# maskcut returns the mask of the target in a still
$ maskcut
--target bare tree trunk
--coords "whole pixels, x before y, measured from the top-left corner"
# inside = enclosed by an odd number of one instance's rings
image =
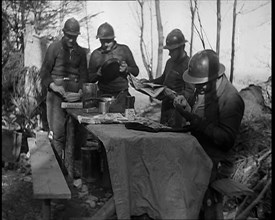
[[[60,39],[62,35],[62,30],[63,26],[62,25],[65,15],[64,16],[64,11],[66,7],[66,1],[60,1],[60,7],[59,22],[59,35]]]
[[[163,34],[163,30],[161,18],[160,9],[160,4],[159,0],[155,0],[156,16],[157,21],[158,39],[159,42],[158,47],[158,56],[157,63],[156,78],[160,76],[161,76],[162,72],[162,68],[163,52],[163,43],[164,39]]]
[[[150,2],[150,23],[151,39],[151,52],[150,57],[151,55],[150,62],[150,73],[151,73],[149,77],[149,79],[153,79],[153,73],[152,75],[153,65],[153,41],[154,37],[153,39],[153,22],[152,7],[152,0]]]
[[[149,79],[149,80],[153,79],[152,68],[152,64],[149,60],[149,57],[147,60],[146,55],[146,45],[144,43],[144,10],[144,0],[138,0],[138,2],[140,6],[141,12],[140,19],[140,32],[141,30],[140,39],[140,47],[142,58],[143,63],[147,72]]]
[[[25,15],[26,11],[25,13],[25,7],[24,3],[20,3],[22,4],[21,8],[22,12],[21,10],[21,15],[22,29],[25,30],[26,24]],[[25,51],[24,42],[24,35],[22,32],[20,36],[21,42],[21,50],[24,57],[24,49]]]
[[[89,22],[87,18],[86,20],[86,28],[87,34],[88,48],[90,52],[90,43],[89,28]],[[87,7],[87,0],[85,2],[85,8],[86,18],[88,16]]]
[[[190,4],[191,18],[191,32],[190,47],[190,57],[192,57],[193,42],[194,28],[194,20],[195,18],[196,8],[197,7],[193,6],[193,0],[191,0],[190,0]],[[195,2],[195,5],[197,0],[194,0]]]
[[[233,15],[233,24],[232,29],[233,27],[232,32],[232,40],[231,57],[231,61],[230,78],[230,82],[233,83],[233,79],[234,65],[235,48],[235,33],[236,21],[237,15],[236,10],[237,4],[237,0],[234,0]]]
[[[216,47],[216,52],[218,55],[219,57],[220,47],[220,40],[221,24],[221,0],[217,0],[217,32]]]

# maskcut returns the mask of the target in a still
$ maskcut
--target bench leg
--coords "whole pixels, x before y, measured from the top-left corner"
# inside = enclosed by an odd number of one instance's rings
[[[51,214],[51,209],[50,204],[51,200],[50,199],[46,199],[44,200],[43,201],[42,212],[43,216],[43,220],[50,220]]]

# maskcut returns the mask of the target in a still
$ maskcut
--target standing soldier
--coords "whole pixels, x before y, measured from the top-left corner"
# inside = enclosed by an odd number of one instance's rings
[[[65,144],[65,130],[66,114],[65,110],[61,108],[61,102],[66,101],[75,101],[80,98],[82,91],[81,89],[83,82],[87,81],[87,59],[85,50],[78,45],[76,41],[78,36],[80,33],[80,26],[78,21],[74,18],[70,18],[65,22],[63,30],[64,35],[61,40],[54,42],[48,47],[40,72],[43,86],[47,87],[47,95],[46,99],[47,111],[47,116],[50,132],[52,135],[52,145],[58,161],[61,162],[62,154],[62,150],[64,150]],[[70,96],[68,92],[74,92],[78,93],[74,97]]]
[[[110,106],[110,111],[117,112],[124,112],[126,103],[126,96],[130,96],[128,89],[129,86],[127,76],[128,74],[132,74],[133,76],[137,76],[139,72],[139,69],[134,59],[133,55],[131,51],[127,45],[119,44],[115,41],[114,29],[109,23],[105,22],[98,27],[96,39],[97,38],[100,40],[101,46],[92,52],[89,63],[89,67],[88,71],[89,75],[89,81],[93,83],[98,82],[99,95],[103,95],[107,94],[115,97],[117,102]],[[117,62],[117,69],[105,73],[103,68],[109,64],[113,64]]]
[[[166,44],[163,49],[169,49],[169,54],[171,58],[167,60],[165,68],[163,74],[159,77],[151,81],[156,84],[161,84],[174,91],[179,95],[184,95],[188,100],[194,93],[194,86],[188,83],[183,80],[182,76],[184,72],[188,67],[189,57],[185,50],[185,44],[187,41],[184,36],[180,29],[173,29],[168,35],[166,39]],[[185,125],[185,121],[179,113],[175,109],[173,105],[173,100],[167,96],[162,99],[161,116],[160,123],[164,124],[168,126],[176,128],[180,128]]]

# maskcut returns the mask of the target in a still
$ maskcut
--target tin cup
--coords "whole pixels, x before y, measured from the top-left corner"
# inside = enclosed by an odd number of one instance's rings
[[[104,102],[99,102],[99,112],[102,114],[108,113],[109,112],[109,108],[111,103],[108,101]]]

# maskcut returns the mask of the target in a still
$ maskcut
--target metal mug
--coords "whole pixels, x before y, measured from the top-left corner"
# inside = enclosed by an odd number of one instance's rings
[[[109,112],[109,108],[111,103],[110,101],[105,101],[107,102],[99,102],[99,112],[103,114],[108,113]]]

